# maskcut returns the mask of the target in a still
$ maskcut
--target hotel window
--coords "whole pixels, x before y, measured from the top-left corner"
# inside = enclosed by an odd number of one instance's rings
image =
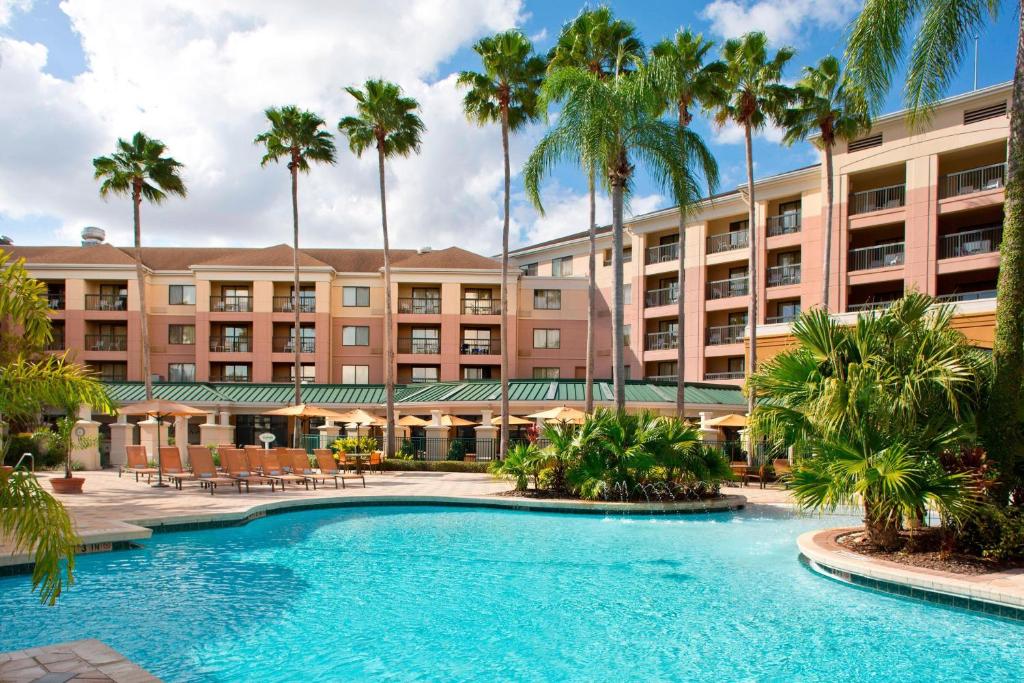
[[[632,366],[627,364],[624,367],[624,380],[628,380],[632,379]]]
[[[537,261],[532,263],[525,264],[520,267],[520,269],[523,275],[528,276],[537,276],[539,271],[538,265]]]
[[[343,306],[348,307],[368,307],[370,304],[370,288],[363,286],[345,286],[343,289]]]
[[[91,363],[90,368],[98,377],[101,381],[110,382],[122,382],[127,380],[127,363],[122,363],[109,362],[105,363]]]
[[[561,291],[550,289],[538,289],[534,291],[534,309],[545,310],[561,310]]]
[[[168,326],[168,343],[174,345],[195,345],[195,325],[173,324]]]
[[[624,305],[630,305],[632,301],[632,287],[631,283],[623,284],[622,293],[622,300]]]
[[[168,365],[168,381],[173,382],[195,382],[195,363],[173,363]]]
[[[728,359],[728,372],[733,373],[744,373],[745,369],[744,365],[745,361],[744,357],[732,357]]]
[[[221,368],[221,381],[228,382],[249,382],[250,369],[248,365],[242,364],[224,364]]]
[[[462,354],[490,354],[498,352],[498,346],[496,342],[492,347],[490,329],[484,328],[467,328],[463,330],[463,335],[461,351]]]
[[[571,256],[552,259],[552,277],[562,277],[571,276],[573,273]]]
[[[344,326],[342,330],[342,346],[369,346],[369,330],[368,326]]]
[[[343,365],[341,381],[345,384],[368,384],[368,365]]]
[[[622,252],[622,258],[623,264],[630,263],[632,259],[632,248],[624,246]],[[612,249],[606,249],[604,252],[603,265],[607,267],[612,265]]]
[[[491,378],[491,370],[487,367],[463,367],[463,371],[462,375],[464,380],[482,380]]]
[[[623,333],[622,342],[625,347],[630,346],[631,338],[631,325],[627,324],[628,325],[623,325]]]
[[[301,364],[301,383],[310,383],[315,381],[315,366],[308,364]],[[295,371],[294,364],[288,364],[288,382],[294,382],[295,376]]]
[[[195,296],[195,285],[169,285],[168,300],[169,305],[195,305],[196,301]]]
[[[790,322],[796,319],[800,314],[800,300],[792,300],[790,301],[780,301],[777,305],[778,316],[781,322]]]
[[[437,367],[413,367],[411,370],[411,379],[412,383],[428,383],[437,382],[439,378],[439,371]]]
[[[560,349],[560,329],[534,329],[534,349]]]
[[[493,305],[492,300],[493,292],[489,289],[468,288],[463,292],[463,314],[468,315],[486,315],[493,314],[498,312],[497,308]]]
[[[560,373],[560,368],[556,367],[535,367],[533,370],[533,379],[559,379]]]

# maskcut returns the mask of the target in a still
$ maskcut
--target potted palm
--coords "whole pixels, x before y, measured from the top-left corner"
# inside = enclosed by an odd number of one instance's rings
[[[76,433],[75,420],[73,416],[69,415],[59,419],[52,437],[53,447],[63,454],[65,472],[63,477],[50,479],[51,485],[56,493],[82,493],[83,486],[85,481],[84,477],[73,476],[73,467],[71,456],[72,450],[92,447],[98,441],[97,437],[86,436]]]

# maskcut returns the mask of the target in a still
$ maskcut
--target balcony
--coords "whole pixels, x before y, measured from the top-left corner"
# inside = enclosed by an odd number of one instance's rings
[[[272,303],[274,312],[294,312],[296,303],[294,297],[288,296],[274,296]],[[316,303],[314,296],[300,296],[298,303],[299,311],[303,313],[315,313]]]
[[[678,348],[678,334],[674,331],[660,331],[658,332],[647,333],[646,338],[646,351],[670,350]]]
[[[793,264],[789,265],[780,265],[767,268],[767,287],[773,287],[799,284],[801,279],[801,264]]]
[[[397,352],[405,354],[440,354],[440,340],[427,338],[397,338]]]
[[[290,335],[288,336],[276,336],[272,338],[272,351],[278,353],[295,353],[294,337]],[[300,337],[299,342],[299,353],[315,353],[315,338],[311,337]]]
[[[957,303],[971,301],[995,299],[997,293],[994,288],[989,290],[985,290],[969,292],[961,292],[936,296],[937,301],[943,303]]]
[[[1003,162],[990,165],[947,174],[940,177],[939,184],[939,198],[944,199],[984,191],[996,189],[1004,187],[1007,169],[1007,164]]]
[[[770,316],[766,317],[766,324],[779,324],[792,323],[799,317],[800,313],[790,313],[782,315]]]
[[[940,237],[939,254],[939,259],[954,258],[979,254],[997,252],[1001,242],[1003,230],[1001,224],[942,236]]]
[[[645,299],[646,307],[656,307],[676,304],[678,300],[678,285],[646,291]]]
[[[768,237],[790,234],[800,232],[801,226],[801,212],[789,212],[784,214],[768,217],[766,230]]]
[[[210,296],[210,310],[214,312],[252,312],[253,308],[253,299],[251,296],[231,295],[233,296]]]
[[[849,250],[848,271],[856,271],[903,265],[905,246],[903,242],[853,249]]]
[[[672,374],[670,375],[656,375],[646,376],[645,380],[649,381],[660,382],[670,382],[674,383],[678,382],[678,374]]]
[[[480,299],[461,299],[463,315],[499,315],[501,311],[500,300]],[[440,313],[439,308],[436,312]]]
[[[850,215],[861,214],[886,209],[903,207],[905,203],[905,184],[898,184],[885,187],[852,193],[850,197]]]
[[[885,310],[892,306],[896,299],[891,300],[886,300],[872,301],[855,304],[849,304],[847,307],[847,311],[861,313],[859,312],[880,311]]]
[[[85,349],[91,351],[127,351],[127,335],[103,334],[87,334],[85,337]]]
[[[248,353],[252,351],[252,346],[251,337],[245,336],[210,336],[210,352],[240,353]]]
[[[707,298],[712,300],[738,296],[743,296],[749,293],[749,276],[742,276],[722,280],[712,281],[707,283]]]
[[[61,335],[54,335],[53,338],[44,345],[44,351],[63,351],[65,347],[65,338],[62,333]]]
[[[440,314],[441,310],[441,302],[439,298],[422,298],[402,297],[398,299],[398,313],[403,314]]]
[[[460,355],[495,355],[500,353],[500,340],[496,339],[465,339],[461,342]]]
[[[647,248],[647,264],[655,264],[679,260],[679,242],[651,247]]]
[[[727,371],[725,372],[715,372],[705,373],[704,378],[707,381],[734,380],[743,379],[745,375],[744,371]]]
[[[717,345],[730,344],[742,342],[744,336],[745,324],[735,324],[731,325],[708,327],[706,331],[706,345]]]
[[[104,311],[123,311],[127,310],[127,295],[85,294],[85,306],[86,310]]]
[[[747,247],[749,243],[749,230],[737,230],[707,237],[707,253],[710,254],[720,253]]]
[[[217,371],[215,370],[210,373],[210,382],[231,383],[248,383],[251,381],[249,373],[243,372]]]
[[[64,294],[48,294],[47,299],[47,305],[50,310],[64,310],[66,303]]]

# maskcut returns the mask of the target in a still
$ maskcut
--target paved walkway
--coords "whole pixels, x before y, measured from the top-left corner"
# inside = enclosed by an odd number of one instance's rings
[[[118,683],[160,683],[158,679],[126,659],[119,653],[97,640],[76,641],[0,654],[0,680],[4,683],[63,683],[67,681],[112,681]]]

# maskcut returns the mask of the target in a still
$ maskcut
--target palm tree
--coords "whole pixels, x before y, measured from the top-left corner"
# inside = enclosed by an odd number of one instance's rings
[[[117,150],[109,156],[93,158],[94,178],[101,181],[100,195],[105,199],[112,194],[119,196],[130,196],[133,204],[134,254],[139,295],[142,353],[145,394],[147,400],[152,399],[152,386],[147,304],[141,250],[141,230],[140,209],[143,198],[154,204],[159,204],[170,194],[186,197],[187,191],[180,174],[183,165],[172,158],[163,156],[167,148],[162,141],[150,138],[141,132],[136,132],[130,142],[119,138],[116,144]]]
[[[704,62],[714,43],[686,29],[677,32],[673,39],[666,39],[653,46],[650,71],[663,93],[668,106],[675,108],[680,129],[685,130],[692,121],[691,107],[698,106],[704,107],[722,98],[719,85],[726,66],[720,61]],[[685,229],[687,210],[701,198],[697,188],[686,188],[690,191],[679,198],[679,236],[678,251],[679,267],[677,283],[677,381],[676,414],[682,420],[685,412],[685,359],[684,338],[685,324],[684,289]],[[699,169],[707,182],[709,195],[714,193],[717,183],[717,165]],[[698,158],[714,159],[708,153]]]
[[[417,113],[419,106],[415,99],[404,96],[399,85],[382,80],[370,79],[365,82],[363,90],[347,86],[346,91],[356,99],[357,116],[346,116],[339,121],[338,129],[348,137],[350,150],[359,158],[370,146],[377,149],[384,258],[385,314],[384,326],[387,441],[386,450],[388,458],[394,454],[394,348],[392,336],[392,301],[390,259],[385,184],[385,160],[397,156],[405,157],[419,152],[424,125]]]
[[[501,127],[504,173],[504,190],[500,302],[501,388],[501,416],[499,457],[504,458],[508,450],[509,430],[508,422],[509,408],[507,293],[511,177],[509,154],[509,133],[517,131],[538,118],[537,100],[545,69],[545,60],[534,53],[530,40],[518,30],[510,30],[491,37],[484,37],[473,46],[481,60],[484,72],[463,71],[458,75],[458,85],[469,89],[464,98],[464,110],[468,118],[480,125],[499,123]]]
[[[958,2],[927,0],[912,3],[868,0],[852,27],[846,57],[854,79],[864,86],[875,107],[882,103],[895,73],[902,63],[909,35],[914,34],[904,92],[912,124],[927,118],[931,106],[948,88],[968,52],[968,45],[987,23],[994,20],[1002,3],[998,0],[965,0]],[[1017,3],[1005,3],[1017,11],[1019,23],[1012,94],[1004,214],[997,293],[996,328],[993,349],[994,379],[983,432],[988,453],[1000,466],[1002,483],[999,493],[1005,499],[1020,476],[1019,468],[1024,459],[1024,437],[1018,413],[1024,382],[1024,196],[1024,43],[1024,14]]]
[[[814,144],[824,151],[826,183],[826,216],[824,226],[824,239],[822,281],[822,305],[827,312],[830,275],[833,225],[834,186],[833,152],[837,140],[851,140],[871,128],[871,121],[863,91],[853,85],[843,73],[839,60],[831,55],[825,57],[815,66],[804,67],[803,76],[794,87],[795,103],[786,113],[786,132],[784,141],[790,145],[815,133]]]
[[[596,9],[584,9],[571,21],[564,25],[555,45],[549,52],[549,71],[565,67],[583,68],[600,77],[606,78],[635,67],[643,60],[643,45],[635,34],[635,26],[627,21],[616,19],[608,7],[603,6]],[[588,170],[589,212],[588,299],[585,384],[585,413],[593,413],[594,358],[596,353],[594,342],[594,330],[596,310],[596,206],[595,167],[591,166]]]
[[[301,384],[302,380],[301,357],[300,315],[301,311],[299,256],[298,172],[309,173],[311,162],[335,164],[335,146],[331,134],[324,127],[326,122],[313,112],[301,110],[291,104],[279,108],[273,107],[266,110],[265,115],[270,124],[270,128],[256,137],[254,143],[265,147],[265,153],[261,160],[261,166],[286,158],[291,180],[293,231],[293,283],[292,306],[294,313],[293,333],[294,363],[294,393],[295,406],[302,403]],[[297,418],[293,436],[294,445],[299,446],[301,420]]]
[[[747,370],[748,376],[757,370],[757,341],[756,328],[758,320],[757,257],[758,250],[755,195],[753,172],[752,135],[770,122],[781,123],[787,105],[791,97],[791,90],[780,83],[784,67],[794,54],[793,49],[786,47],[780,48],[774,56],[768,57],[767,38],[762,32],[750,32],[739,38],[726,41],[722,49],[722,57],[726,65],[721,84],[721,96],[715,104],[715,120],[721,125],[731,121],[744,129],[747,186],[749,250],[748,281],[749,291],[748,324],[750,332]],[[748,413],[754,410],[753,392],[748,392]]]

